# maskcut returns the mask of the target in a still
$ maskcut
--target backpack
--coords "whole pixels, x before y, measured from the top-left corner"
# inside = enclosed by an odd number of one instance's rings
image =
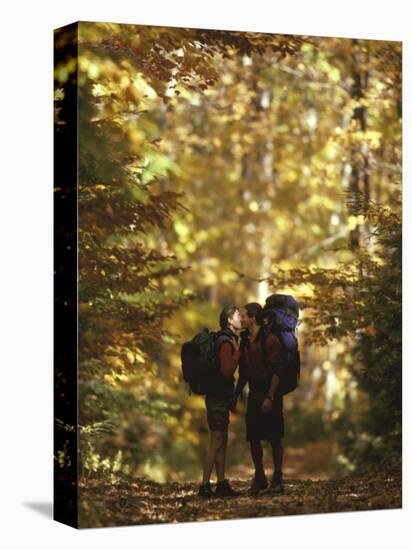
[[[206,395],[209,388],[209,381],[213,375],[220,367],[219,363],[218,350],[221,344],[226,341],[230,341],[230,337],[222,331],[211,331],[207,328],[205,328],[190,340],[184,343],[181,349],[181,366],[184,381],[189,384],[189,394]]]
[[[299,384],[301,363],[300,358],[300,354],[296,332],[299,316],[299,306],[296,300],[290,295],[275,294],[267,297],[263,311],[263,315],[268,321],[267,330],[277,336],[282,346],[285,356],[285,374],[280,381],[279,390],[283,396],[295,390]]]

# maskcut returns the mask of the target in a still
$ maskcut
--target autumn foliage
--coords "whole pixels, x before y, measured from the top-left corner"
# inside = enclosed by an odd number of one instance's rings
[[[228,302],[263,301],[272,291],[293,292],[304,310],[299,332],[303,361],[301,386],[288,400],[286,415],[290,443],[298,446],[321,437],[337,440],[334,473],[374,468],[385,463],[391,468],[399,466],[401,453],[402,222],[401,217],[401,44],[396,42],[80,22],[77,33],[78,56],[64,55],[65,41],[61,39],[62,60],[55,68],[55,125],[64,133],[68,97],[78,93],[78,223],[79,403],[80,473],[85,482],[97,476],[141,476],[158,481],[197,479],[202,448],[207,438],[202,399],[189,396],[181,377],[179,355],[181,344],[203,326],[216,327],[219,309]],[[234,467],[248,461],[240,416],[233,419],[229,462]],[[63,448],[56,458],[64,468],[69,450]],[[60,419],[61,430],[71,430],[64,418]]]

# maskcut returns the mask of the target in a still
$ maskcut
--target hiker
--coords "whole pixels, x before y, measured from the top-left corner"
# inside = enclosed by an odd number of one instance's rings
[[[251,455],[255,469],[255,473],[250,489],[251,494],[257,495],[259,491],[268,488],[268,483],[263,464],[263,457],[262,440],[268,440],[271,446],[274,469],[270,487],[273,492],[279,494],[283,492],[282,473],[283,450],[282,441],[284,434],[283,399],[282,394],[277,390],[282,376],[283,349],[279,340],[274,334],[265,331],[264,324],[263,309],[259,303],[249,303],[244,306],[244,315],[242,316],[243,328],[247,329],[246,334],[242,338],[240,348],[239,377],[234,393],[231,409],[235,413],[237,401],[247,383],[249,387],[246,417],[246,438],[250,444]]]
[[[220,315],[219,322],[221,329],[218,334],[216,348],[219,360],[219,368],[213,372],[208,383],[208,387],[205,398],[207,421],[210,432],[210,441],[205,458],[203,472],[203,479],[198,492],[199,496],[208,498],[214,495],[219,497],[234,496],[239,494],[231,488],[229,481],[225,478],[225,464],[228,435],[229,413],[229,408],[232,402],[234,389],[234,374],[237,369],[240,355],[239,346],[239,334],[242,327],[241,316],[238,306],[233,305],[225,306]],[[214,466],[216,467],[217,482],[214,494],[211,489],[210,478]]]

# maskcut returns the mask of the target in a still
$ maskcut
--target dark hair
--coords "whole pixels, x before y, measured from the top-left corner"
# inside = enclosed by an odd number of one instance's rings
[[[223,308],[223,309],[220,314],[219,319],[219,323],[221,328],[224,329],[228,324],[228,322],[229,318],[233,317],[234,313],[238,310],[239,310],[238,306],[234,305],[228,305]]]
[[[247,313],[248,317],[255,317],[256,321],[256,323],[260,326],[264,325],[263,324],[263,309],[261,305],[259,303],[253,302],[254,303],[249,303],[244,306],[245,309]]]

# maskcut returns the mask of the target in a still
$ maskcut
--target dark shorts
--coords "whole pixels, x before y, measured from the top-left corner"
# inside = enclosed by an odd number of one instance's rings
[[[229,422],[229,413],[230,399],[226,398],[218,398],[210,396],[206,396],[205,401],[207,418],[208,426],[211,431],[224,431],[228,428]]]
[[[246,419],[246,438],[248,441],[253,440],[266,440],[270,441],[280,439],[284,437],[283,399],[281,395],[275,396],[272,406],[271,412],[264,414],[261,413],[261,407],[265,396],[253,396],[249,395],[247,406]]]

